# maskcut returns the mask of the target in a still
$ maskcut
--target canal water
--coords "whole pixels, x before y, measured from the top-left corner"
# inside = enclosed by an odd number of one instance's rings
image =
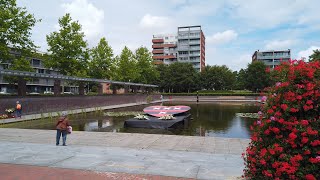
[[[250,124],[251,126],[256,119],[237,117],[235,113],[255,113],[259,111],[259,106],[254,103],[236,103],[232,102],[222,103],[199,103],[199,104],[191,102],[171,102],[162,104],[167,106],[182,105],[186,105],[191,107],[190,114],[191,112],[191,118],[188,127],[176,129],[163,130],[159,129],[123,128],[124,120],[134,117],[132,116],[123,116],[117,117],[105,116],[103,112],[97,112],[84,114],[72,115],[69,118],[74,131],[89,131],[112,132],[140,133],[157,134],[187,135],[190,136],[208,136],[217,137],[240,138],[250,138]],[[55,129],[55,119],[50,118],[48,119],[36,120],[16,123],[1,125],[0,127],[5,128],[43,129]],[[115,111],[119,112],[130,111],[142,111],[145,106],[134,106],[136,107],[121,108],[114,110],[107,110],[110,111]]]

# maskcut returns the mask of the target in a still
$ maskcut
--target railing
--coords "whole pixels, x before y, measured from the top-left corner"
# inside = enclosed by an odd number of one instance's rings
[[[76,81],[89,82],[108,83],[115,84],[139,86],[152,87],[158,87],[157,85],[145,84],[135,83],[116,81],[100,79],[88,78],[83,78],[71,76],[58,75],[46,74],[42,74],[30,72],[21,71],[5,70],[0,70],[0,74],[2,75],[13,76],[17,76],[28,77],[39,78],[52,79],[65,80]]]

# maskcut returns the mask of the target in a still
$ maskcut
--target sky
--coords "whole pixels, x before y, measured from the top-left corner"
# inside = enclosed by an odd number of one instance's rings
[[[120,54],[125,45],[133,51],[142,46],[152,50],[152,35],[169,33],[176,34],[179,26],[201,25],[206,39],[206,65],[225,65],[234,70],[239,70],[246,67],[251,61],[252,54],[257,50],[282,50],[291,49],[292,59],[308,58],[312,53],[314,49],[320,49],[320,5],[320,1],[315,0],[201,0],[79,0],[17,0],[18,6],[25,7],[29,13],[33,14],[37,19],[41,19],[32,30],[32,39],[42,52],[47,52],[48,47],[46,40],[47,35],[59,29],[58,20],[67,13],[70,13],[73,20],[79,21],[86,36],[85,39],[91,48],[96,46],[101,38],[105,37],[116,55]]]

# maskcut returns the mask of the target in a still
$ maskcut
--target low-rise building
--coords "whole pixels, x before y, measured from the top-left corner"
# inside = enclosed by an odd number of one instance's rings
[[[37,78],[35,79],[31,79],[31,80],[27,82],[27,93],[36,94],[40,93],[49,94],[53,94],[54,81],[53,79]],[[37,58],[33,57],[29,57],[27,58],[30,62],[30,64],[35,71],[33,72],[43,74],[59,75],[58,71],[51,68],[46,68],[44,64],[44,62],[41,58],[44,54],[45,53],[37,52]],[[16,85],[11,84],[5,79],[3,75],[0,75],[0,93],[4,94],[11,93],[16,93]],[[78,93],[78,86],[74,85],[70,85],[65,83],[63,87],[63,91],[61,92],[70,93]],[[7,69],[11,66],[11,60],[7,60],[9,61],[0,61],[0,70]],[[11,55],[16,57],[20,57],[20,53],[19,52],[11,51]]]
[[[261,51],[258,50],[253,53],[252,57],[252,62],[257,61],[261,61],[265,63],[266,65],[272,69],[279,65],[280,65],[281,62],[285,62],[290,60],[291,58],[291,50],[289,49],[287,50],[279,50]]]

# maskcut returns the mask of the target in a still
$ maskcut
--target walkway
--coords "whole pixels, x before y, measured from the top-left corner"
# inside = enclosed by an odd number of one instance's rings
[[[23,114],[22,118],[16,118],[0,119],[0,124],[3,123],[10,123],[24,121],[38,119],[58,116],[63,113],[71,114],[75,114],[91,112],[103,110],[114,109],[128,107],[148,104],[149,103],[143,102],[139,102],[141,103],[131,103],[115,105],[103,106],[99,107],[87,108],[70,110],[54,112],[38,114],[24,115]],[[149,104],[158,103],[161,103],[161,101],[154,101]],[[164,102],[168,100],[163,100]]]
[[[15,164],[30,165],[24,167],[33,169],[35,165],[43,167],[45,172],[47,168],[64,168],[55,170],[75,169],[82,170],[80,174],[85,172],[94,173],[100,172],[105,175],[116,173],[128,179],[137,179],[129,177],[134,175],[138,178],[146,175],[145,179],[151,179],[155,176],[167,176],[164,179],[171,177],[191,178],[200,179],[236,179],[242,175],[243,163],[241,156],[250,140],[246,139],[182,136],[146,134],[115,133],[101,132],[73,132],[68,138],[68,146],[55,146],[55,131],[45,130],[5,129],[0,129],[0,163],[10,163],[1,167]],[[17,170],[10,173],[15,175],[23,173],[16,165],[15,168]]]

